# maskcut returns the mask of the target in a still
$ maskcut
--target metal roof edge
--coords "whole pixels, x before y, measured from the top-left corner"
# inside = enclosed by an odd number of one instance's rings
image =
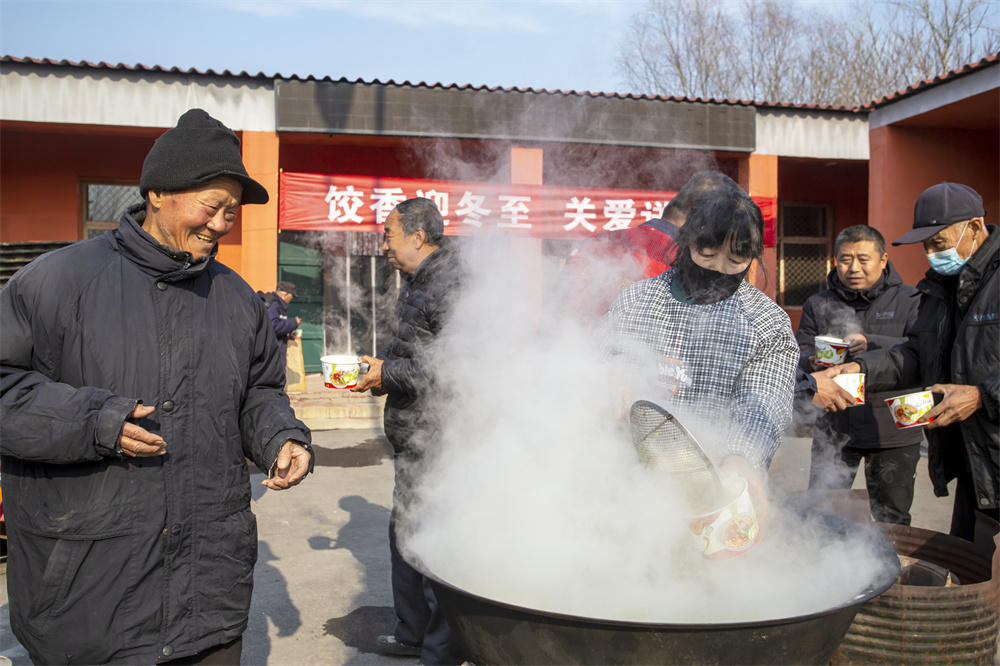
[[[873,111],[938,86],[944,85],[966,76],[972,75],[992,67],[1000,65],[1000,53],[996,53],[947,72],[910,85],[903,89],[889,94],[865,104],[861,108]]]
[[[1000,65],[1000,52],[937,76],[910,85],[903,89],[856,107],[839,105],[762,101],[725,98],[660,95],[615,92],[611,93],[587,91],[542,89],[450,83],[400,82],[390,79],[386,81],[325,77],[257,73],[253,74],[246,71],[235,73],[227,69],[222,70],[152,66],[142,64],[128,65],[121,63],[78,61],[0,55],[0,65],[7,63],[100,70],[107,70],[246,79],[327,83],[348,83],[360,85],[379,85],[433,89],[496,92],[615,99],[628,99],[751,107],[762,110],[776,110],[865,114],[903,98],[992,66]]]
[[[217,71],[213,69],[201,70],[195,68],[183,69],[176,67],[149,66],[141,64],[129,65],[118,63],[60,60],[45,58],[19,57],[8,55],[0,55],[0,64],[26,64],[39,66],[120,71],[191,76],[205,76],[240,79],[266,80],[275,83],[283,81],[326,83],[345,83],[359,85],[373,85],[482,92],[494,92],[613,99],[619,99],[749,107],[760,109],[778,109],[794,111],[820,111],[858,113],[862,109],[843,106],[759,101],[724,98],[709,98],[669,95],[658,95],[616,92],[612,93],[586,91],[541,89],[452,83],[448,84],[389,80],[385,81],[341,78],[291,75],[240,72],[236,73],[228,70]]]
[[[420,138],[483,139],[530,142],[531,143],[575,143],[579,144],[660,148],[674,150],[691,150],[746,154],[754,153],[755,147],[743,149],[728,146],[684,144],[679,142],[669,143],[658,143],[635,141],[625,141],[609,139],[596,139],[558,138],[539,136],[526,136],[501,134],[486,135],[478,134],[449,134],[445,136],[435,132],[403,131],[388,133],[378,133],[329,127],[307,128],[278,125],[275,131],[292,134],[322,134],[354,136],[364,136],[382,138]]]

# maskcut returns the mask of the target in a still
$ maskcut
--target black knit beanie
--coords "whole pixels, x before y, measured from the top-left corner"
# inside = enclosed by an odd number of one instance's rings
[[[155,142],[144,162],[140,180],[140,194],[145,198],[149,190],[178,191],[198,186],[218,177],[229,177],[240,183],[243,188],[241,204],[265,204],[269,199],[267,189],[250,177],[242,161],[239,140],[234,132],[203,110],[196,108],[185,112],[179,119],[177,125],[160,136]]]

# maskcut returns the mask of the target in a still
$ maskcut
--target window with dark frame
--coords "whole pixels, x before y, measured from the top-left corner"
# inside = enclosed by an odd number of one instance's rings
[[[778,303],[785,307],[801,307],[809,297],[827,288],[827,276],[832,267],[832,234],[833,224],[832,207],[823,205],[783,204],[779,208],[778,251]]]
[[[139,193],[139,183],[112,183],[84,182],[83,187],[83,212],[82,239],[87,240],[117,228],[123,211],[129,206],[144,201]]]

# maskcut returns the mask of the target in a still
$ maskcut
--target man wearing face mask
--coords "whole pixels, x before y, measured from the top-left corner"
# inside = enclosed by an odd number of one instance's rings
[[[855,361],[826,371],[829,376],[860,371],[866,373],[867,389],[875,391],[924,387],[941,397],[937,405],[918,421],[925,424],[929,447],[929,472],[937,496],[948,496],[947,482],[957,479],[950,534],[972,541],[977,511],[998,520],[998,460],[1000,449],[1000,277],[1000,228],[985,224],[982,198],[969,186],[944,182],[924,190],[915,204],[913,229],[892,245],[923,243],[931,268],[917,286],[922,296],[917,322],[908,340],[891,348],[861,354]]]

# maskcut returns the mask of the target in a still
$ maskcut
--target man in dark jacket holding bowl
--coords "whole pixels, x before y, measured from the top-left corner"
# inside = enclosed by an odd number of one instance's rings
[[[917,322],[907,341],[891,348],[867,352],[852,362],[824,371],[829,375],[864,371],[869,389],[879,391],[918,386],[937,395],[937,404],[916,422],[925,426],[929,447],[928,469],[937,496],[948,496],[948,483],[957,478],[950,534],[972,541],[979,512],[995,520],[1000,516],[998,482],[1000,475],[1000,267],[1000,227],[985,224],[982,197],[969,186],[944,181],[925,190],[915,203],[913,229],[892,245],[922,243],[930,268],[917,286],[922,295]]]
[[[378,636],[377,647],[383,653],[404,656],[419,656],[422,665],[461,663],[457,638],[450,628],[426,579],[406,562],[399,552],[398,535],[406,525],[406,512],[424,449],[434,443],[435,435],[433,402],[437,394],[429,357],[430,348],[447,325],[459,292],[460,282],[460,259],[453,245],[445,239],[443,217],[434,202],[425,198],[414,198],[399,203],[386,219],[383,249],[390,263],[404,275],[405,282],[396,305],[394,335],[388,346],[375,357],[362,356],[359,361],[369,363],[370,369],[352,391],[387,395],[384,411],[384,432],[395,450],[395,487],[389,531],[393,593],[397,622],[393,635]]]
[[[800,369],[810,373],[823,369],[812,359],[816,335],[830,335],[841,338],[849,344],[847,361],[866,351],[889,348],[906,340],[907,332],[916,322],[919,302],[917,289],[904,284],[889,260],[882,235],[872,227],[859,225],[845,228],[835,240],[835,267],[828,276],[828,289],[812,296],[805,302],[796,336],[800,349]],[[915,476],[923,437],[919,429],[898,429],[883,401],[895,393],[891,392],[869,393],[861,405],[846,411],[828,410],[817,417],[813,433],[809,488],[850,488],[862,459],[872,514],[880,522],[910,525]]]

